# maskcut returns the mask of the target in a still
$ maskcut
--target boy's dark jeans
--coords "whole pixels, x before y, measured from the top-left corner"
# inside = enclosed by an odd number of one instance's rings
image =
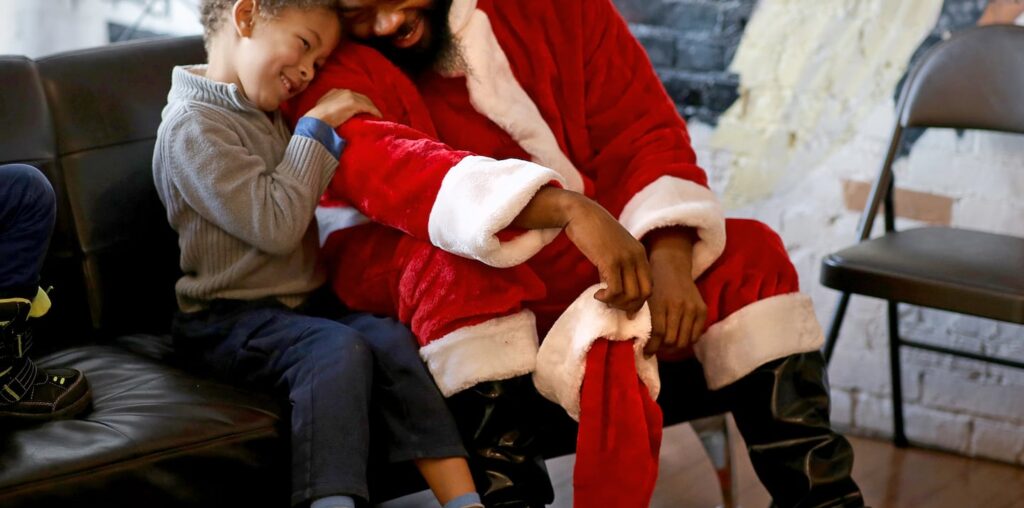
[[[56,213],[56,203],[53,189],[43,174],[34,167],[21,164],[0,165],[0,298],[20,297],[31,300],[36,294],[39,274],[55,223]]]
[[[177,350],[239,385],[257,389],[270,389],[287,396],[291,406],[292,502],[296,505],[329,495],[353,495],[367,500],[367,467],[371,438],[385,440],[390,461],[465,455],[455,424],[440,394],[418,356],[418,347],[409,330],[394,320],[356,313],[335,320],[303,313],[326,314],[331,305],[292,310],[273,300],[248,301],[214,301],[207,310],[177,316],[173,327]],[[371,415],[374,422],[383,422],[382,428],[370,428]]]

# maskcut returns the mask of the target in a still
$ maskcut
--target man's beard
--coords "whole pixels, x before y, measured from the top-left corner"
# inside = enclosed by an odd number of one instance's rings
[[[429,28],[429,39],[426,45],[418,44],[408,48],[398,48],[392,44],[396,36],[371,39],[365,42],[379,51],[411,77],[416,78],[430,70],[447,71],[459,68],[461,60],[457,44],[449,26],[448,17],[453,0],[436,0],[435,4],[424,12],[421,22],[426,24],[425,28]],[[404,32],[400,30],[398,36]]]

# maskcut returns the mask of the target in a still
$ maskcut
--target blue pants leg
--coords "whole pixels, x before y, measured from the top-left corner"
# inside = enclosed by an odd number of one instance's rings
[[[369,413],[374,364],[373,356],[361,331],[332,320],[304,315],[274,303],[260,302],[214,302],[209,311],[178,316],[174,328],[176,347],[187,356],[195,355],[208,366],[234,383],[251,388],[273,390],[291,402],[292,501],[295,506],[329,495],[346,495],[367,499],[367,463],[369,456]]]
[[[374,434],[374,440],[384,444],[388,461],[392,463],[424,458],[465,457],[466,453],[454,419],[445,401],[419,356],[419,346],[409,329],[396,321],[356,312],[338,321],[363,333],[374,356],[373,414],[380,423],[383,434]]]
[[[383,442],[389,462],[466,455],[454,420],[418,355],[418,347],[409,329],[394,320],[363,314],[351,314],[335,320],[301,314],[271,301],[247,302],[216,301],[205,311],[177,316],[174,326],[176,347],[184,356],[196,358],[229,380],[250,388],[268,388],[288,397],[292,407],[292,503],[297,505],[329,495],[346,495],[367,499],[367,467],[370,450],[370,421],[383,423],[375,439]]]
[[[39,274],[54,226],[56,214],[56,202],[52,186],[41,172],[33,167],[21,164],[0,165],[0,298],[22,297],[31,299],[35,294],[39,279]]]
[[[330,495],[368,496],[366,484],[366,466],[369,450],[368,412],[373,368],[373,355],[358,331],[331,320],[303,315],[276,304],[231,302],[222,305],[215,302],[209,311],[177,317],[174,328],[176,345],[185,355],[196,354],[210,368],[235,383],[252,388],[272,390],[288,398],[291,404],[292,500],[296,505]]]

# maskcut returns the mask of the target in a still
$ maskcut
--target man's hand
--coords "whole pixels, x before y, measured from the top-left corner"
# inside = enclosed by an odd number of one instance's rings
[[[597,268],[601,280],[608,286],[595,294],[596,299],[612,307],[626,311],[631,316],[640,310],[651,293],[651,274],[644,247],[612,216],[600,205],[581,194],[554,187],[545,187],[539,191],[511,225],[526,229],[563,228],[568,237]]]
[[[608,285],[596,293],[595,298],[613,307],[626,311],[631,316],[640,310],[652,293],[651,272],[643,245],[637,240],[612,216],[596,202],[583,197],[571,211],[565,230],[568,237],[597,268],[601,281]]]
[[[666,228],[649,232],[644,241],[649,247],[650,264],[653,278],[653,289],[649,302],[652,320],[652,335],[645,347],[645,353],[651,355],[662,351],[669,354],[678,353],[695,342],[703,332],[707,312],[707,308],[691,275],[693,246],[697,236],[690,228]]]

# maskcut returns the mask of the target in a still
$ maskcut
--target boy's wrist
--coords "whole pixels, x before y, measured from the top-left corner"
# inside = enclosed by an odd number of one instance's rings
[[[339,159],[342,151],[345,145],[345,141],[337,134],[332,126],[320,119],[309,115],[300,118],[297,123],[293,134],[297,136],[303,136],[314,140],[318,142],[333,155],[335,159]]]
[[[324,122],[330,125],[330,124],[325,117],[326,116],[315,108],[308,111],[302,118],[309,118]]]

